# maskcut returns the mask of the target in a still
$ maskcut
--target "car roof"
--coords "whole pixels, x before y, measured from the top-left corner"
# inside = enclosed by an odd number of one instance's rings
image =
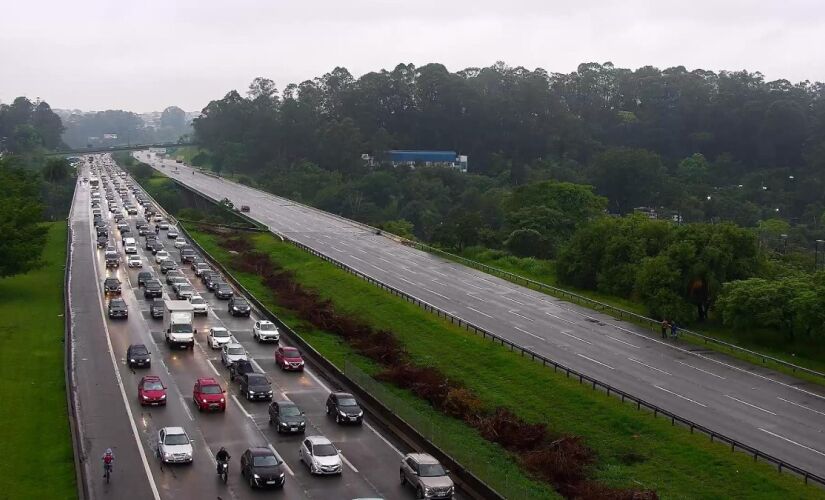
[[[220,326],[211,327],[211,330],[216,331],[228,331],[228,329],[224,327]]]
[[[129,347],[129,349],[140,348],[146,349],[146,348],[145,344],[131,344]]]
[[[227,348],[233,348],[238,347],[243,348],[243,347],[240,343],[236,342],[231,342],[227,344],[226,343]]]
[[[440,462],[436,459],[430,455],[425,453],[410,453],[405,457],[411,458],[420,464],[440,464]]]
[[[275,324],[271,322],[272,321],[266,320],[259,320],[259,323],[262,324]]]
[[[200,385],[220,385],[214,378],[210,377],[204,377],[202,378],[198,378],[197,381]]]
[[[155,381],[161,382],[161,380],[159,376],[155,375],[145,375],[147,376],[143,376],[141,380],[142,382]]]
[[[249,451],[251,455],[256,456],[275,456],[274,452],[270,448],[266,447],[253,447],[255,448],[250,448],[246,451]]]
[[[306,439],[310,441],[313,445],[320,444],[332,444],[330,440],[324,436],[314,435],[316,436],[307,436]]]
[[[283,401],[276,401],[275,404],[280,407],[284,407],[291,406],[297,407],[297,403],[296,405],[293,401],[285,400],[281,400]]]
[[[333,395],[336,397],[346,397],[353,398],[355,397],[351,394],[346,392],[333,392]]]
[[[165,427],[160,430],[167,432],[165,433],[167,434],[186,434],[185,430],[181,427],[177,426],[172,426],[168,427]]]

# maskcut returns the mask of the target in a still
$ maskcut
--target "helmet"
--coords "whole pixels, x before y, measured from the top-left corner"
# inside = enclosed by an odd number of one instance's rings
[[[224,449],[226,448],[222,446],[219,451],[227,451]]]
[[[106,455],[112,455],[113,452],[112,452],[111,448],[107,448],[105,452]]]

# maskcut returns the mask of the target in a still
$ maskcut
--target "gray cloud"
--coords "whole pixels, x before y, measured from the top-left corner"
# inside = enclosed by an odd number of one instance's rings
[[[95,0],[57,1],[36,0],[2,5],[3,20],[0,32],[0,100],[8,101],[19,95],[44,98],[55,107],[91,109],[121,108],[139,111],[157,110],[172,104],[194,111],[233,88],[244,89],[255,75],[273,78],[280,88],[324,73],[336,66],[345,66],[355,75],[404,63],[443,62],[450,70],[489,65],[496,61],[559,72],[573,71],[580,62],[609,62],[626,67],[683,65],[690,68],[762,71],[768,79],[825,80],[825,64],[821,40],[825,25],[825,3],[805,0],[765,1],[724,0],[664,1],[549,1],[513,0],[509,2],[471,0],[367,1],[363,0],[298,2],[255,0],[222,1],[204,0],[117,2]]]

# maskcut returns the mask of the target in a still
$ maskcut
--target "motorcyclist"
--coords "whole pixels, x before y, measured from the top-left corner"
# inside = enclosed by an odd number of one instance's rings
[[[215,456],[217,464],[217,472],[219,475],[222,471],[221,464],[230,461],[231,457],[227,450],[222,446]]]
[[[102,459],[104,466],[104,478],[105,476],[105,470],[107,466],[111,468],[113,464],[114,458],[111,448],[107,448],[102,457]]]

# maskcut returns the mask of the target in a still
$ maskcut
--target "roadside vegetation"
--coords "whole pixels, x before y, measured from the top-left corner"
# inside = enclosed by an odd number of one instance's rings
[[[64,329],[63,286],[67,229],[64,221],[42,225],[47,229],[45,243],[37,254],[42,265],[25,273],[0,279],[0,398],[3,402],[0,411],[0,471],[0,497],[12,499],[37,498],[76,499],[75,471],[68,420],[64,374]]]
[[[449,450],[460,461],[469,455],[480,454],[502,462],[501,471],[510,471],[519,463],[521,474],[507,473],[511,482],[515,476],[528,484],[543,477],[522,460],[510,443],[486,439],[484,428],[468,424],[462,413],[422,390],[427,380],[414,370],[424,367],[444,376],[454,388],[466,391],[464,402],[470,401],[479,415],[490,415],[500,411],[511,412],[507,422],[520,429],[543,429],[548,435],[579,439],[590,460],[582,470],[587,480],[612,492],[651,491],[662,497],[731,497],[774,498],[782,496],[816,497],[820,492],[747,457],[647,415],[602,394],[593,391],[435,317],[268,234],[227,238],[186,226],[192,236],[213,255],[231,268],[239,279],[317,349],[343,369],[347,360],[372,375],[393,392],[463,437]],[[367,326],[385,338],[382,346],[397,344],[408,363],[402,377],[394,377],[380,356],[391,356],[385,350],[377,356],[354,339],[342,335],[337,325],[321,329],[295,298],[278,292],[272,277],[261,266],[271,265],[286,272],[304,292],[313,294],[335,313]],[[555,490],[570,496],[570,490],[550,481]],[[412,386],[397,383],[408,378],[418,382]],[[240,251],[244,258],[236,258],[228,250]]]

